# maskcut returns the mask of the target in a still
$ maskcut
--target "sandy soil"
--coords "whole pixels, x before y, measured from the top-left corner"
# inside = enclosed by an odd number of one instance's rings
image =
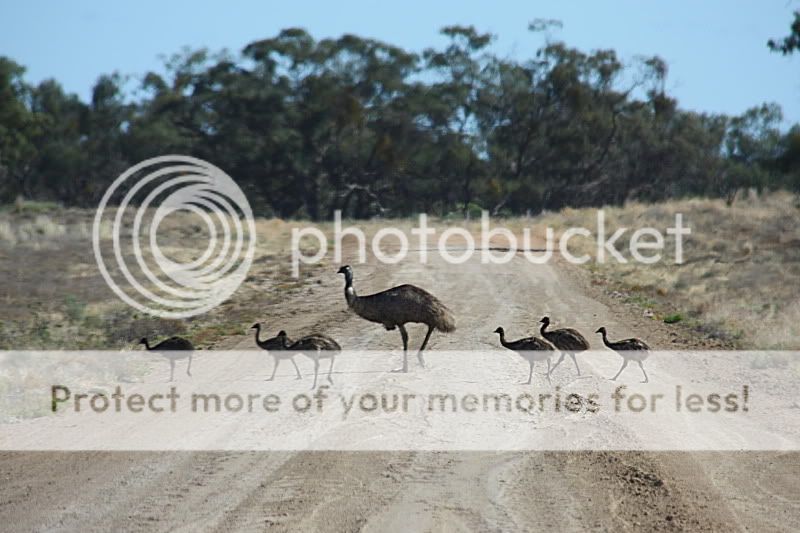
[[[152,452],[0,453],[0,528],[11,530],[139,530],[414,531],[603,530],[800,530],[800,453],[576,452],[427,452]],[[502,324],[513,338],[532,331],[544,313],[587,333],[594,348],[601,349],[598,337],[588,334],[602,324],[619,336],[636,335],[663,349],[708,347],[606,301],[560,263],[536,267],[520,259],[508,265],[484,266],[472,262],[459,266],[410,262],[395,266],[357,265],[356,286],[363,294],[408,281],[433,291],[456,313],[458,330],[455,334],[432,336],[427,369],[418,368],[412,355],[408,377],[383,372],[398,365],[399,355],[371,370],[373,380],[438,379],[448,375],[450,362],[437,360],[436,351],[495,344],[494,327]],[[253,315],[273,329],[324,331],[349,349],[396,349],[400,335],[359,319],[346,310],[340,277],[331,273],[312,285],[304,296],[264,307]],[[491,379],[525,379],[524,362],[509,357],[482,371]],[[698,368],[666,361],[652,361],[647,367],[652,376],[693,379]],[[585,373],[601,380],[615,372],[620,360],[579,360]],[[554,376],[554,384],[571,382],[575,373],[567,360]],[[230,338],[216,348],[251,348],[251,337]],[[360,369],[352,363],[337,367],[337,381],[346,381],[348,372]],[[268,375],[269,363],[239,371]],[[421,341],[422,328],[409,328],[413,347]],[[284,362],[277,379],[291,379],[292,367]]]

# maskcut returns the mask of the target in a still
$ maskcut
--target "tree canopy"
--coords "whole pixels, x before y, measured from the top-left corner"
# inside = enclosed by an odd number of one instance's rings
[[[800,127],[781,133],[782,110],[774,104],[759,104],[737,118],[685,110],[665,91],[668,66],[660,57],[638,58],[625,64],[613,50],[582,51],[550,38],[527,59],[513,60],[491,53],[492,36],[470,27],[452,26],[441,29],[448,44],[416,54],[381,41],[348,34],[319,41],[301,28],[288,28],[273,37],[249,43],[238,55],[186,49],[166,60],[163,71],[144,73],[134,94],[125,93],[125,78],[116,73],[101,76],[94,85],[90,103],[66,93],[55,79],[33,86],[24,81],[24,66],[0,56],[0,202],[21,196],[93,208],[111,181],[129,166],[149,157],[175,153],[204,158],[229,173],[248,195],[256,213],[266,216],[328,218],[339,208],[349,217],[402,216],[417,213],[464,213],[483,208],[498,214],[536,213],[544,209],[621,203],[630,199],[656,200],[687,195],[725,196],[743,187],[800,189]],[[556,21],[533,21],[531,31],[547,31]],[[772,46],[785,52],[795,49],[797,40],[785,40]]]

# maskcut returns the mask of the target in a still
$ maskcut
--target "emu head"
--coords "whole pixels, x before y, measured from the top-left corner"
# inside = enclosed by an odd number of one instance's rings
[[[549,325],[550,324],[550,320],[548,316],[544,316],[539,322],[545,325]]]
[[[501,327],[499,327],[494,330],[494,333],[502,335],[503,333],[504,335],[504,329]]]
[[[144,345],[146,346],[148,342],[147,338],[145,337],[141,339],[140,340],[138,344]]]
[[[345,278],[347,284],[351,283],[353,278],[353,273],[352,268],[348,265],[343,265],[337,272],[337,274],[342,274],[346,277]]]
[[[252,325],[250,329],[253,329],[260,330],[261,326],[260,323],[256,323]]]
[[[601,328],[597,329],[595,333],[601,334],[605,335],[607,333],[605,327],[599,327]]]

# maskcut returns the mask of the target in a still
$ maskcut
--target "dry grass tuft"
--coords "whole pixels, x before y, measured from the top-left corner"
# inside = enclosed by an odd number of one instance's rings
[[[674,239],[666,238],[666,260],[650,265],[633,262],[622,264],[611,262],[604,264],[588,263],[596,283],[606,285],[609,291],[622,291],[635,294],[631,298],[649,302],[650,306],[663,309],[661,319],[668,313],[678,313],[689,318],[697,330],[708,334],[726,336],[742,347],[758,349],[800,349],[800,245],[800,204],[796,196],[786,193],[756,194],[751,192],[729,206],[722,200],[683,200],[654,205],[633,203],[623,207],[605,208],[608,233],[620,227],[637,228],[648,226],[662,229],[674,224],[675,214],[683,213],[684,225],[691,227],[692,234],[685,239],[684,264],[675,264],[670,251],[674,249]],[[596,209],[570,210],[544,215],[537,223],[554,226],[557,234],[570,226],[596,227]],[[577,241],[577,251],[592,253],[596,244]],[[620,250],[628,259],[631,253]]]
[[[261,319],[264,307],[280,301],[282,297],[304,289],[323,265],[307,265],[298,280],[290,274],[290,237],[292,224],[279,220],[260,220],[256,222],[258,239],[254,262],[246,281],[231,298],[209,313],[184,320],[169,320],[145,316],[120,301],[107,286],[96,265],[91,240],[94,211],[58,208],[23,201],[20,205],[0,208],[0,343],[0,349],[131,349],[143,336],[158,339],[173,335],[184,335],[201,348],[211,347],[227,336],[244,332],[255,321]],[[205,251],[208,240],[207,226],[195,216],[180,214],[167,218],[159,228],[158,243],[165,255],[178,262],[192,261]],[[111,245],[111,220],[104,220],[100,232],[102,246]],[[132,220],[123,219],[126,231],[130,229]],[[147,287],[158,294],[153,286]]]

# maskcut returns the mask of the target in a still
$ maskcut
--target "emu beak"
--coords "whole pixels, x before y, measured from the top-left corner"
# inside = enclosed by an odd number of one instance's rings
[[[344,267],[340,267],[337,272],[337,274],[344,274],[346,272],[346,268]]]
[[[602,333],[602,328],[600,328],[596,330],[595,333]]]

